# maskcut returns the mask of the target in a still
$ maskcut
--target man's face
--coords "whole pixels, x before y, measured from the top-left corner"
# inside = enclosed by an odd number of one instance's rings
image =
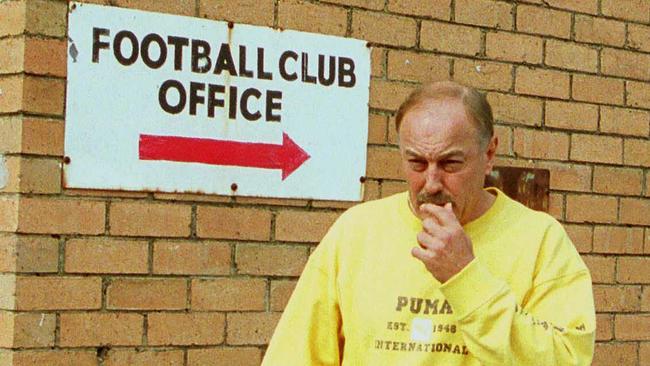
[[[426,101],[407,112],[402,121],[399,134],[402,165],[409,187],[409,192],[414,212],[418,217],[423,218],[419,208],[422,203],[430,203],[441,205],[451,201],[454,212],[462,225],[478,217],[485,198],[483,187],[485,176],[491,170],[497,142],[495,137],[489,142],[487,147],[480,143],[479,132],[466,113],[461,101],[452,98],[439,101]]]

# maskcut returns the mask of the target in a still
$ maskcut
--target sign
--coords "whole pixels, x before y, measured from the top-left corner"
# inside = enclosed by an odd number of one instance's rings
[[[155,191],[337,200],[360,200],[362,195],[361,177],[365,176],[370,64],[370,49],[360,40],[237,24],[72,2],[69,9],[68,64],[65,145],[65,187],[72,188]]]

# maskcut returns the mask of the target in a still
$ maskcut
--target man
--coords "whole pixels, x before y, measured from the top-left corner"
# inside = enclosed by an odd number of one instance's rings
[[[497,189],[483,189],[484,177],[492,169],[498,142],[493,133],[491,109],[484,96],[473,89],[449,81],[425,85],[414,92],[399,108],[396,120],[403,168],[409,188],[407,192],[356,206],[342,215],[329,231],[311,257],[282,316],[264,359],[264,365],[571,365],[589,365],[592,358],[595,334],[595,313],[589,272],[559,223],[547,214],[533,211],[510,199]]]

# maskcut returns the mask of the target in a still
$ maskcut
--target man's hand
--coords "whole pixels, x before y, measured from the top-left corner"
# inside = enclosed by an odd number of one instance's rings
[[[428,270],[438,280],[443,283],[459,272],[474,259],[471,241],[464,231],[453,211],[451,202],[442,207],[432,204],[424,204],[420,207],[420,211],[429,215],[423,221],[423,230],[416,236],[420,246],[412,249],[411,254],[422,261]]]

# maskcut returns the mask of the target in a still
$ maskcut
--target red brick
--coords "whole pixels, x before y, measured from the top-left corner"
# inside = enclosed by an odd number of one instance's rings
[[[184,355],[182,350],[148,350],[114,349],[110,349],[104,359],[103,366],[122,366],[126,365],[133,366],[147,366],[151,365],[162,366],[184,366]]]
[[[370,114],[368,124],[368,144],[382,144],[386,142],[386,137],[388,120],[387,116],[375,114]]]
[[[255,245],[241,244],[237,246],[236,257],[236,261],[238,273],[242,274],[261,275],[296,276],[300,275],[307,260],[307,250],[303,247],[292,246],[262,245]]]
[[[549,202],[548,213],[556,219],[561,221],[565,219],[565,214],[564,216],[565,208],[564,210],[565,205],[564,201],[565,201],[564,195],[562,194],[551,193],[549,196]]]
[[[547,4],[551,6],[551,7],[560,8],[573,11],[594,14],[598,14],[598,0],[583,0],[579,1],[569,0],[545,0]]]
[[[66,61],[67,41],[59,39],[43,39],[30,37],[25,39],[24,70],[29,73],[40,75],[45,75],[61,77],[66,77]]]
[[[563,72],[550,70],[538,69],[527,67],[519,67],[516,69],[515,90],[516,93],[556,98],[567,99],[569,98],[570,89],[569,74]]]
[[[276,240],[287,241],[312,242],[319,242],[333,223],[339,216],[339,212],[323,211],[314,211],[310,212],[298,211],[287,211],[279,212],[276,219]]]
[[[569,146],[569,136],[563,133],[539,131],[526,129],[515,129],[514,138],[514,150],[517,155],[523,157],[544,159],[565,160],[568,158]],[[549,149],[548,146],[553,146],[553,149]]]
[[[36,34],[57,37],[64,37],[66,33],[67,5],[65,2],[38,0],[32,0],[27,2],[26,7],[26,31],[30,34]]]
[[[596,344],[592,366],[632,365],[637,364],[637,343],[596,343]]]
[[[373,47],[371,51],[371,76],[376,77],[383,77],[386,73],[386,57],[387,51],[381,48]]]
[[[538,99],[491,92],[487,94],[487,99],[492,108],[495,120],[501,122],[511,124],[521,124],[533,126],[540,126],[542,122],[542,114],[543,106],[542,101]]]
[[[101,279],[98,277],[60,277],[56,276],[38,277],[30,277],[22,276],[16,278],[16,310],[40,310],[99,309],[101,306]]]
[[[650,199],[622,198],[621,203],[620,222],[626,224],[650,226]]]
[[[650,14],[650,3],[644,0],[627,0],[622,4],[620,0],[601,0],[601,7],[603,15],[617,18],[648,23]]]
[[[291,296],[295,288],[297,281],[286,281],[272,281],[270,291],[270,303],[271,311],[283,311]]]
[[[14,340],[13,347],[22,348],[50,347],[54,346],[55,340],[56,314],[34,313],[15,313],[14,334]]]
[[[177,15],[184,15],[193,16],[195,13],[195,1],[191,0],[113,0],[115,6],[116,6],[142,10],[154,12],[169,13]]]
[[[110,233],[113,235],[136,236],[174,237],[189,236],[190,232],[191,208],[189,205],[185,205],[131,201],[125,201],[123,202],[112,202],[110,208]]]
[[[395,46],[410,47],[415,46],[416,42],[416,31],[417,25],[414,19],[382,13],[354,10],[352,14],[352,37],[363,39],[370,42]]]
[[[504,63],[496,63],[492,62],[457,59],[454,63],[454,80],[458,81],[462,84],[481,89],[507,91],[511,90],[512,84],[512,66]]]
[[[0,90],[2,90],[2,98],[0,98],[0,112],[4,112],[9,113],[23,111],[23,105],[24,77],[21,75],[13,75],[11,76],[0,76]]]
[[[63,125],[62,121],[50,119],[25,118],[22,122],[22,151],[29,154],[48,155],[63,156]]]
[[[154,243],[153,262],[153,272],[157,274],[200,275],[221,275],[230,273],[231,259],[231,250],[229,245],[224,243],[206,241],[194,242],[172,241],[162,241]]]
[[[266,289],[266,281],[262,279],[230,278],[220,278],[218,279],[200,279],[192,281],[192,297],[191,302],[193,310],[200,311],[261,311],[265,309]]]
[[[517,30],[521,32],[532,33],[553,36],[567,39],[570,37],[571,25],[571,13],[562,11],[547,9],[541,7],[524,5],[517,6],[517,19],[516,17]]]
[[[325,34],[330,34],[340,36],[345,36],[347,29],[347,23],[348,11],[339,7],[309,3],[302,0],[283,0],[278,3],[278,26],[282,28],[296,29],[297,30]]]
[[[402,102],[411,93],[414,88],[412,85],[398,82],[388,81],[377,79],[371,79],[369,102],[370,107],[385,110],[396,111]]]
[[[564,226],[568,235],[576,248],[580,253],[588,253],[592,251],[593,233],[593,228],[590,226],[570,224],[565,224]]]
[[[611,133],[640,136],[645,137],[649,135],[650,129],[650,114],[645,111],[634,110],[630,109],[601,106],[601,131]]]
[[[597,103],[610,104],[623,104],[624,84],[622,80],[610,78],[605,78],[597,76],[581,75],[573,75],[572,95],[575,100]]]
[[[650,141],[646,140],[634,139],[624,139],[624,163],[628,165],[650,167]]]
[[[646,312],[650,310],[650,287],[648,286],[644,286],[641,301],[641,311],[642,311]]]
[[[455,5],[455,21],[459,23],[463,23],[500,29],[512,29],[513,24],[512,5],[508,3],[489,0],[456,0]]]
[[[556,163],[545,163],[543,164],[539,164],[539,168],[550,169],[550,188],[553,190],[578,191],[585,192],[591,190],[591,181],[592,177],[591,168],[586,165]]]
[[[650,342],[641,342],[639,345],[639,357],[640,365],[644,365],[645,366],[650,365]]]
[[[613,315],[607,314],[596,314],[596,324],[597,322],[596,331],[596,341],[608,341],[613,339],[613,329],[614,319]]]
[[[94,313],[64,313],[60,314],[60,346],[65,347],[102,346],[104,345],[117,346],[121,345],[128,346],[140,345],[142,340],[143,322],[144,320],[142,315],[131,313]]]
[[[622,47],[625,43],[625,23],[613,20],[577,14],[575,18],[575,39],[580,42],[594,43],[600,45],[609,45]]]
[[[636,52],[627,51],[608,48],[604,48],[601,53],[601,68],[603,74],[635,79],[650,80],[650,55],[643,54]]]
[[[379,189],[380,191],[379,183],[376,181],[365,180],[367,181],[364,184],[364,196],[363,200],[364,202],[372,200],[377,199],[381,196],[380,195]]]
[[[594,169],[594,192],[624,195],[640,195],[642,188],[642,170],[637,169],[596,166]]]
[[[251,240],[268,240],[270,235],[271,223],[271,212],[258,209],[218,207],[199,206],[197,212],[197,233],[199,237],[216,238],[244,239]]]
[[[61,79],[53,79],[41,77],[29,76],[25,76],[23,83],[23,111],[37,114],[41,114],[62,116],[64,108],[65,86],[65,81]]]
[[[188,366],[201,366],[205,365],[226,366],[234,365],[243,366],[256,366],[260,365],[262,356],[260,348],[248,347],[234,347],[232,348],[218,348],[192,349],[188,350]]]
[[[408,187],[406,182],[398,181],[383,181],[381,188],[381,197],[385,197],[389,196],[406,191]]]
[[[184,279],[130,279],[122,278],[112,280],[107,289],[107,298],[106,305],[108,309],[137,310],[179,310],[187,308],[187,281]]]
[[[403,176],[402,171],[401,159],[399,150],[393,148],[375,147],[370,147],[368,150],[366,176],[373,178],[402,179]]]
[[[650,257],[618,257],[617,280],[622,283],[641,283],[646,284],[650,283]]]
[[[0,4],[0,17],[3,21],[0,25],[0,35],[16,35],[21,34],[25,31],[26,13],[26,9],[25,2],[21,1],[6,1],[1,3]]]
[[[239,0],[236,7],[227,0],[199,0],[199,17],[221,20],[232,21],[236,23],[242,23],[264,25],[269,26],[273,26],[274,10],[274,0]]]
[[[71,273],[148,273],[148,243],[144,241],[134,240],[128,240],[109,238],[90,238],[88,239],[71,239],[66,243],[65,250],[65,271]]]
[[[0,74],[10,74],[24,72],[25,37],[21,37],[19,38],[9,38],[0,40],[0,47],[4,52],[0,56]]]
[[[636,49],[647,52],[650,51],[650,27],[644,25],[632,24],[628,24],[628,40],[630,48]]]
[[[641,288],[637,286],[617,286],[595,285],[593,288],[594,294],[594,298],[597,312],[635,312],[640,310],[640,304]]]
[[[598,50],[590,47],[569,42],[559,41],[550,39],[546,41],[545,65],[566,69],[575,70],[594,73],[598,71]]]
[[[598,107],[595,105],[580,103],[553,101],[547,101],[545,111],[545,125],[550,127],[573,130],[584,130],[595,131],[598,127]]]
[[[228,325],[227,344],[232,345],[263,345],[268,343],[280,317],[280,313],[228,313]]]
[[[635,107],[646,108],[650,108],[650,86],[647,82],[642,82],[626,81],[627,105]]]
[[[59,245],[58,240],[50,237],[42,236],[0,236],[0,272],[38,272],[42,273],[53,272],[57,272],[58,268],[58,259]]]
[[[506,32],[488,32],[486,35],[486,54],[490,59],[535,64],[541,63],[543,54],[543,39],[539,37]],[[518,47],[511,47],[514,43]]]
[[[104,232],[105,224],[105,203],[101,201],[88,201],[65,199],[56,199],[38,198],[21,198],[20,205],[18,231],[26,233],[69,234],[100,234]],[[47,221],[42,219],[47,217]]]
[[[224,314],[218,313],[153,313],[148,315],[148,341],[150,345],[217,345],[222,343],[224,339],[225,319]]]
[[[21,152],[21,146],[22,140],[21,136],[22,132],[22,116],[12,115],[14,116],[4,116],[0,117],[0,152],[5,153],[17,153]]]
[[[605,226],[596,226],[594,230],[594,252],[626,254],[639,253],[643,253],[643,229],[641,228]]]
[[[430,54],[391,50],[388,53],[388,75],[389,79],[416,81],[429,81],[448,80],[450,76],[450,62],[448,58]]]
[[[78,350],[58,350],[46,350],[13,352],[13,362],[10,366],[32,366],[36,365],[59,366],[68,366],[72,365],[77,366],[97,366],[97,360],[96,351]]]
[[[420,47],[430,50],[474,56],[480,54],[481,46],[481,32],[478,28],[431,21],[423,21],[421,26],[420,39]]]
[[[494,125],[494,134],[498,139],[497,154],[504,155],[512,155],[513,153],[511,150],[513,135],[512,128],[508,126],[504,126]]]
[[[642,315],[616,315],[615,322],[615,338],[618,340],[643,340],[647,341],[650,340],[650,332],[646,331],[650,328],[650,315],[646,314]]]
[[[608,223],[612,223],[616,222],[617,216],[617,199],[614,197],[591,195],[567,195],[567,220],[571,222],[585,222]]]
[[[388,0],[388,11],[397,13],[435,18],[445,20],[449,20],[451,11],[451,0],[426,1],[416,0]]]
[[[588,135],[584,134],[573,134],[571,138],[571,160],[580,161],[618,164],[622,163],[622,139],[613,137]]]
[[[593,283],[615,283],[616,261],[615,257],[589,256],[582,256],[582,258],[589,269],[591,274]]]
[[[384,9],[385,4],[385,0],[330,0],[327,2],[343,5],[362,8],[368,9],[379,10]]]
[[[27,193],[59,193],[61,190],[61,166],[58,159],[38,158],[20,158],[20,192]]]

